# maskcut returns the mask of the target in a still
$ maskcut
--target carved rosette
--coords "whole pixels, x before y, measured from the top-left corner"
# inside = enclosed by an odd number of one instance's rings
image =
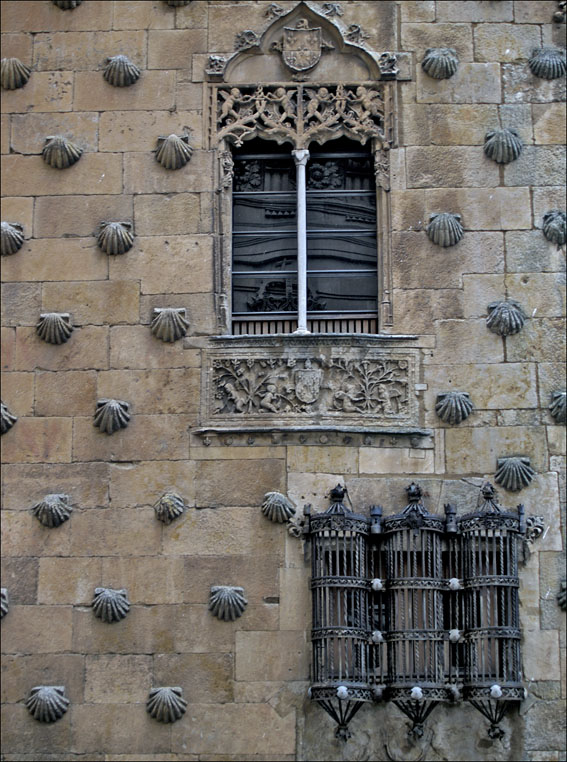
[[[4,619],[4,616],[8,613],[9,609],[9,597],[7,588],[2,587],[0,590],[0,618]]]
[[[70,167],[80,159],[83,152],[79,147],[65,137],[60,135],[48,136],[42,154],[44,161],[53,168],[60,169],[64,169]]]
[[[97,401],[94,417],[94,426],[99,428],[102,432],[111,435],[122,428],[126,428],[130,420],[129,408],[129,404],[124,401],[113,399],[102,399]]]
[[[0,416],[1,428],[1,433],[2,435],[9,431],[14,425],[18,420],[16,416],[11,413],[6,405],[1,401],[1,412]]]
[[[69,519],[73,509],[69,504],[69,496],[62,494],[49,494],[33,506],[32,512],[42,525],[51,528],[57,527]]]
[[[67,342],[71,335],[74,329],[71,323],[71,318],[69,313],[42,313],[36,327],[36,333],[42,340],[50,344],[59,345]]]
[[[566,407],[567,408],[567,391],[554,391],[551,398],[551,402],[549,406],[549,411],[557,424],[565,424],[567,421]]]
[[[70,701],[65,695],[65,686],[37,686],[32,688],[28,697],[25,702],[26,707],[33,718],[40,722],[49,723],[53,723],[60,719],[67,711]]]
[[[488,305],[488,315],[486,323],[489,330],[503,337],[516,334],[521,331],[526,321],[526,316],[518,302],[514,300],[506,300],[499,302],[494,302]]]
[[[151,717],[160,722],[167,723],[172,723],[180,719],[186,711],[188,702],[183,699],[181,687],[159,687],[151,690],[146,705],[147,711]]]
[[[473,405],[470,399],[469,393],[460,391],[451,391],[438,394],[435,409],[436,414],[446,423],[453,425],[457,425],[468,418],[473,411]]]
[[[99,587],[94,589],[94,595],[92,605],[93,612],[96,617],[107,623],[112,623],[120,621],[125,618],[129,611],[130,607],[126,589],[115,589]]]
[[[512,128],[506,128],[502,129],[497,129],[487,132],[485,137],[484,150],[485,155],[496,162],[502,164],[507,164],[519,157],[523,148],[523,144],[517,131]]]
[[[139,78],[141,74],[140,70],[126,55],[119,55],[107,58],[107,64],[103,72],[104,79],[110,84],[115,87],[128,87],[135,83]]]
[[[133,245],[134,239],[132,232],[132,223],[128,222],[110,222],[104,221],[100,223],[100,230],[97,239],[97,243],[100,249],[105,253],[109,255],[120,255],[125,253],[131,249]]]
[[[165,342],[174,342],[186,336],[189,327],[189,323],[186,318],[186,312],[185,308],[154,308],[153,312],[154,316],[150,326],[152,334],[157,338]]]
[[[428,48],[425,52],[422,62],[422,69],[431,77],[437,79],[447,79],[454,75],[457,70],[459,62],[456,50],[452,48]]]
[[[174,134],[157,137],[157,147],[155,151],[155,158],[165,169],[172,170],[180,169],[190,161],[192,154],[192,149],[189,143],[189,135],[184,135],[178,136]]]
[[[18,252],[23,245],[24,241],[23,230],[23,226],[19,223],[3,221],[1,223],[1,255],[4,256],[11,255]]]
[[[262,513],[271,521],[277,523],[285,523],[294,516],[296,509],[288,498],[284,495],[278,492],[269,492],[265,494],[262,506]]]
[[[531,482],[536,474],[535,470],[531,467],[529,458],[521,456],[505,457],[497,459],[497,469],[495,475],[495,481],[509,491],[519,491],[528,486]]]
[[[182,497],[175,493],[166,493],[155,503],[154,508],[155,513],[158,520],[167,525],[171,524],[171,522],[183,514],[185,508],[185,504]]]
[[[435,244],[446,248],[455,245],[462,239],[464,232],[461,222],[461,215],[449,213],[435,213],[430,215],[430,221],[426,229],[427,237]]]
[[[31,75],[31,68],[26,65],[17,58],[5,58],[1,59],[0,78],[1,87],[6,90],[12,90],[22,88],[28,81]]]
[[[528,63],[531,71],[534,75],[540,78],[551,80],[564,76],[566,72],[566,58],[565,51],[559,49],[547,47],[543,47],[534,49]]]
[[[209,609],[214,616],[223,621],[234,621],[243,614],[248,602],[244,596],[244,590],[242,587],[226,586],[212,586],[210,592]]]
[[[542,227],[545,238],[559,247],[564,245],[567,239],[567,214],[561,210],[553,209],[544,214]]]

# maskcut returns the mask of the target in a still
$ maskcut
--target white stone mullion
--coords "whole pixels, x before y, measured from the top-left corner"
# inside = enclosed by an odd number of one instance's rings
[[[306,207],[306,164],[309,157],[309,152],[306,148],[292,151],[296,167],[297,209],[297,281],[298,323],[296,333],[303,334],[310,333],[307,329],[307,252]]]

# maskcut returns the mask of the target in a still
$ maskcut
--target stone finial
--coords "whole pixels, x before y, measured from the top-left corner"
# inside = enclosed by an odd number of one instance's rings
[[[146,704],[147,711],[152,718],[164,723],[172,723],[180,719],[186,711],[187,707],[187,702],[182,698],[182,687],[159,687],[151,690],[148,698]]]
[[[9,597],[7,588],[2,587],[0,590],[0,618],[4,618],[4,616],[8,613],[9,609]]]
[[[531,467],[530,458],[523,456],[515,456],[513,457],[505,457],[497,459],[497,469],[494,477],[496,482],[509,491],[519,491],[528,486],[531,482],[536,474],[535,470]]]
[[[154,505],[154,509],[157,519],[167,525],[177,518],[182,515],[185,509],[185,504],[182,497],[175,493],[165,493]]]
[[[94,589],[94,595],[92,605],[93,612],[96,617],[107,623],[112,623],[120,621],[125,618],[129,611],[130,607],[126,589],[115,589],[99,587]]]
[[[16,416],[11,413],[5,404],[1,401],[1,414],[0,418],[1,424],[1,433],[2,435],[9,431],[14,425],[18,420]]]
[[[490,303],[487,308],[488,312],[486,323],[489,330],[503,337],[515,334],[521,331],[525,323],[527,318],[520,305],[516,300],[505,300],[503,301]]]
[[[40,522],[45,526],[51,528],[57,527],[69,519],[73,509],[69,504],[69,496],[62,494],[48,494],[40,501],[32,507],[32,512]]]
[[[71,323],[71,318],[69,313],[42,313],[36,327],[36,334],[44,341],[56,345],[66,343],[70,337],[74,329]]]
[[[560,582],[560,586],[559,591],[557,594],[557,602],[561,609],[565,611],[567,608],[567,578],[564,577]]]
[[[13,57],[1,59],[0,78],[1,87],[6,90],[13,90],[21,88],[27,83],[31,75],[32,69],[18,59],[18,58]]]
[[[99,399],[96,404],[96,410],[94,416],[94,426],[100,428],[101,431],[110,435],[122,428],[126,428],[130,420],[129,408],[129,404],[124,401],[113,399]]]
[[[461,215],[449,213],[435,213],[430,215],[430,221],[426,229],[427,236],[434,244],[444,247],[449,247],[456,244],[462,239],[464,232],[461,222]]]
[[[262,506],[262,512],[270,521],[277,523],[285,523],[295,514],[296,510],[290,500],[284,495],[278,492],[269,492],[265,494]]]
[[[174,134],[167,136],[159,136],[157,140],[157,147],[155,151],[155,158],[165,169],[172,170],[178,169],[186,165],[190,161],[192,154],[192,149],[189,143],[189,135],[184,135],[178,136]]]
[[[452,425],[456,425],[467,419],[472,412],[474,408],[470,398],[469,393],[460,391],[450,391],[441,393],[437,395],[437,401],[435,407],[435,412],[441,420]]]
[[[48,136],[42,152],[42,156],[45,162],[53,168],[60,169],[64,169],[70,167],[80,159],[83,152],[82,149],[77,146],[65,137],[60,135]]]
[[[126,55],[116,55],[107,59],[107,63],[103,72],[103,78],[110,84],[115,87],[128,87],[135,83],[139,78],[141,74],[140,70]]]
[[[485,155],[497,163],[506,164],[518,158],[522,152],[523,144],[517,131],[512,128],[504,128],[502,129],[495,129],[487,132],[485,136],[484,151]]]
[[[457,70],[459,62],[456,50],[452,48],[428,48],[425,52],[422,62],[422,69],[431,77],[437,79],[447,79],[453,76]]]
[[[551,80],[564,76],[566,72],[566,60],[565,51],[559,49],[547,47],[533,49],[531,58],[529,60],[529,68],[534,75],[540,78]]]
[[[554,391],[552,393],[551,402],[549,406],[550,413],[555,420],[557,424],[565,424],[567,421],[566,407],[567,408],[567,391]]]
[[[212,586],[210,591],[209,610],[219,619],[225,621],[234,621],[242,615],[248,603],[244,596],[244,590],[242,587],[226,586]]]
[[[152,321],[150,326],[152,334],[157,338],[165,342],[174,342],[186,336],[189,327],[189,323],[186,318],[186,308],[154,308]]]
[[[65,695],[65,686],[37,686],[32,688],[28,697],[25,702],[26,707],[34,719],[40,722],[49,723],[57,722],[67,711],[70,701]]]
[[[3,221],[1,223],[1,236],[0,240],[1,244],[1,256],[11,255],[20,250],[24,242],[23,227],[20,223]]]
[[[567,237],[567,214],[561,210],[553,209],[544,214],[542,227],[545,238],[549,241],[557,244],[559,247],[565,244]]]
[[[97,243],[100,249],[105,253],[109,255],[120,255],[125,253],[131,249],[133,245],[134,239],[132,232],[132,223],[123,221],[119,222],[112,222],[104,221],[100,223],[100,229],[97,238]]]

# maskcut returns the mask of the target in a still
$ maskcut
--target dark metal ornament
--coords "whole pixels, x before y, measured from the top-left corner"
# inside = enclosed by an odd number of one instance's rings
[[[559,49],[547,47],[533,49],[531,58],[529,60],[529,68],[534,75],[540,78],[551,80],[559,78],[565,75],[566,71],[566,60],[565,51]]]
[[[490,131],[486,133],[484,147],[484,152],[487,157],[501,164],[507,164],[519,157],[523,148],[523,144],[517,131],[512,128],[504,128]]]
[[[1,62],[0,77],[1,87],[6,90],[13,90],[21,88],[27,83],[31,75],[32,69],[18,59],[13,57],[11,58],[3,58]]]
[[[560,247],[564,245],[567,239],[567,216],[565,212],[560,210],[554,209],[544,214],[542,227],[545,238],[549,241],[556,244]]]
[[[431,77],[437,79],[447,79],[454,75],[457,70],[459,62],[456,50],[452,48],[428,48],[425,52],[422,62],[422,69]]]
[[[24,243],[23,226],[19,223],[12,223],[5,221],[1,221],[1,255],[4,256],[11,255],[20,250]]]

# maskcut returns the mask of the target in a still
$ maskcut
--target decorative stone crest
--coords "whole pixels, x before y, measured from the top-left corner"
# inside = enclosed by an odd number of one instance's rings
[[[186,308],[154,308],[153,313],[154,316],[151,323],[151,332],[157,338],[165,342],[174,342],[183,337],[187,334],[189,323],[186,318]]]
[[[183,499],[177,493],[166,493],[155,503],[154,508],[155,513],[158,520],[167,525],[171,524],[171,522],[183,514],[185,507]]]
[[[518,333],[523,327],[527,318],[520,305],[516,300],[506,300],[499,302],[493,302],[487,306],[488,314],[486,323],[489,330],[503,337]]]
[[[113,399],[99,399],[96,404],[96,410],[94,416],[94,426],[99,428],[102,432],[110,435],[122,428],[126,428],[130,420],[129,408],[129,404],[124,401]]]
[[[236,51],[245,50],[249,48],[258,46],[260,42],[260,38],[254,31],[250,30],[245,30],[238,33],[235,38],[235,44],[234,46]]]
[[[422,62],[422,69],[431,77],[437,79],[447,79],[453,76],[456,72],[458,67],[459,61],[456,50],[452,48],[428,48],[425,52]]]
[[[0,411],[1,433],[2,435],[9,431],[14,425],[18,421],[17,417],[11,413],[5,404],[2,401],[0,404]]]
[[[56,345],[66,343],[70,337],[74,329],[71,323],[71,317],[69,313],[42,313],[36,327],[36,334],[44,341]]]
[[[28,697],[25,702],[26,707],[33,718],[40,722],[49,723],[57,722],[67,711],[70,701],[65,695],[65,686],[37,686],[32,688]]]
[[[559,49],[547,47],[533,49],[529,62],[529,68],[534,75],[540,78],[551,80],[564,76],[566,72],[566,60],[565,51]]]
[[[557,424],[565,424],[567,421],[566,407],[567,408],[567,391],[553,391],[551,398],[551,402],[549,406],[549,410],[552,416],[555,420]]]
[[[51,528],[57,527],[69,519],[73,509],[69,504],[69,496],[62,494],[48,494],[39,502],[33,506],[32,512],[40,522],[45,526]]]
[[[485,155],[496,162],[502,164],[507,164],[519,157],[523,148],[523,144],[517,131],[512,128],[506,128],[502,129],[497,129],[487,132],[485,137],[484,150]]]
[[[9,597],[7,588],[2,587],[0,590],[0,618],[4,619],[4,616],[8,613],[9,609]]]
[[[497,459],[497,469],[495,475],[495,481],[509,491],[519,491],[528,486],[533,479],[536,473],[530,463],[530,458],[522,456],[506,457]]]
[[[244,590],[242,587],[224,586],[212,586],[210,592],[209,609],[215,617],[224,621],[234,621],[242,615],[248,603],[244,596]]]
[[[42,152],[42,156],[45,162],[53,168],[60,169],[64,169],[70,167],[80,159],[83,152],[82,149],[77,146],[65,137],[60,135],[55,136],[48,136]]]
[[[192,149],[189,143],[189,135],[184,135],[178,136],[174,134],[157,137],[157,147],[155,151],[155,158],[165,169],[172,170],[178,169],[186,165],[190,161],[192,154]]]
[[[180,719],[186,711],[187,707],[187,701],[183,699],[181,687],[159,687],[151,690],[146,705],[147,711],[151,717],[160,722],[167,723],[172,723]]]
[[[262,512],[270,521],[277,523],[286,523],[296,513],[296,509],[288,498],[284,495],[278,492],[269,492],[265,494],[262,506]]]
[[[555,209],[547,212],[543,218],[543,232],[546,239],[551,242],[556,243],[558,247],[563,246],[567,239],[567,217],[566,213],[560,210]]]
[[[115,589],[99,587],[94,589],[94,595],[92,605],[93,612],[96,617],[107,623],[112,623],[120,621],[125,618],[129,611],[130,607],[126,589]]]
[[[0,79],[1,87],[6,90],[12,90],[22,88],[28,81],[31,75],[31,68],[26,65],[17,58],[14,57],[10,58],[4,58],[1,60],[0,73]]]
[[[308,19],[298,19],[295,28],[285,27],[283,37],[278,41],[272,44],[273,49],[281,53],[284,64],[297,76],[302,77],[319,63],[323,51],[335,49],[331,43],[323,39],[321,26],[310,28]]]
[[[128,87],[135,83],[139,78],[141,74],[141,70],[124,55],[119,55],[107,58],[107,64],[102,75],[106,81],[113,86],[118,87]]]
[[[4,256],[11,255],[18,252],[23,245],[24,242],[23,227],[20,223],[3,221],[1,223],[1,255]]]
[[[133,247],[134,237],[132,231],[132,223],[123,221],[119,222],[112,222],[104,221],[100,223],[100,229],[97,238],[97,243],[100,249],[105,253],[109,255],[120,255],[125,253]]]
[[[438,394],[435,409],[436,414],[445,422],[452,425],[456,425],[467,419],[473,411],[473,405],[470,399],[469,393],[460,391],[451,391]]]
[[[455,245],[462,239],[464,232],[461,222],[461,215],[449,213],[435,213],[430,215],[430,221],[426,229],[427,236],[434,244],[444,247],[449,247]]]

